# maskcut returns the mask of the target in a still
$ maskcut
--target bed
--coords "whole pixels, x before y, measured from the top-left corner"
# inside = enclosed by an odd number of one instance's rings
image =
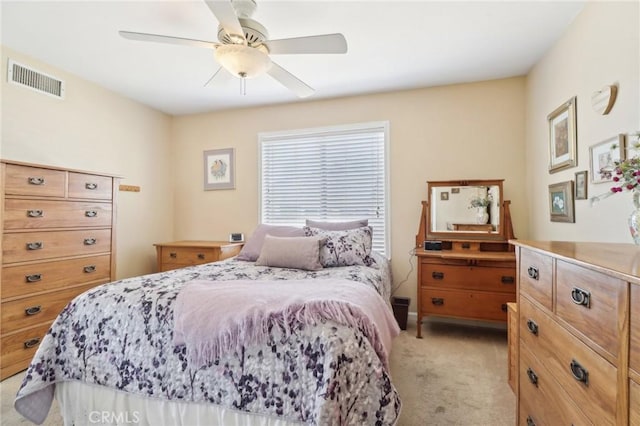
[[[120,280],[91,289],[73,300],[56,319],[31,362],[14,403],[16,410],[38,425],[46,418],[53,399],[57,399],[66,424],[209,425],[395,425],[401,408],[400,398],[391,381],[388,365],[389,341],[386,352],[371,334],[384,329],[388,341],[400,332],[389,307],[391,279],[388,260],[371,250],[366,264],[326,267],[313,270],[277,266],[235,258],[213,263]],[[184,344],[175,344],[174,312],[183,293],[197,283],[209,285],[232,285],[236,280],[248,287],[251,283],[292,288],[291,284],[317,289],[329,282],[349,284],[376,295],[383,305],[364,318],[371,327],[365,327],[363,322],[346,323],[342,320],[326,317],[301,323],[293,317],[270,323],[261,342],[249,340],[204,361],[195,362]],[[250,291],[245,296],[250,307],[252,296]]]

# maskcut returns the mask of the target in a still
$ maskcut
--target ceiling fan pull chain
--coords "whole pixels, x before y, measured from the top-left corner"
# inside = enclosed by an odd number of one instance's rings
[[[241,95],[246,95],[246,78],[242,77],[240,79],[240,87]]]

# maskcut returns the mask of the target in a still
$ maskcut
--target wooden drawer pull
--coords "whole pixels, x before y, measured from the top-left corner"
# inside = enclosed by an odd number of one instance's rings
[[[508,307],[506,303],[502,303],[504,304],[501,304],[501,309],[503,312],[507,312],[508,311]]]
[[[536,426],[536,424],[532,418],[530,417],[532,416],[527,416],[527,418],[526,420],[527,426]]]
[[[197,255],[198,259],[203,260],[205,259],[205,254],[201,253],[200,253]]]
[[[35,315],[41,312],[41,305],[36,305],[38,306],[33,306],[26,309],[25,308],[25,313],[28,317],[29,316]]]
[[[538,268],[534,267],[535,266],[530,266],[527,271],[528,272],[528,276],[532,279],[537,280],[539,279],[539,272]]]
[[[88,238],[85,238],[83,242],[85,246],[86,245],[88,246],[90,245],[94,245],[97,243],[97,239],[92,237]]]
[[[501,283],[504,284],[514,284],[515,282],[515,278],[511,276],[502,276],[501,279]]]
[[[591,295],[590,292],[576,287],[573,287],[571,294],[572,301],[578,305],[585,306],[586,308],[590,308],[590,299]]]
[[[433,305],[440,306],[444,305],[444,299],[442,298],[432,298],[431,300]]]
[[[588,371],[583,367],[574,359],[570,362],[570,369],[573,377],[578,381],[588,385],[588,375],[589,375]]]
[[[442,272],[441,272],[436,271],[432,272],[432,278],[436,280],[440,280],[444,279],[445,274]]]
[[[85,182],[85,188],[88,190],[96,190],[98,188],[98,184],[96,183],[91,183],[87,182],[86,184]]]
[[[25,349],[29,349],[34,347],[38,345],[40,341],[40,338],[33,338],[24,342],[24,347]]]
[[[85,216],[88,217],[97,217],[98,214],[97,211],[93,210],[89,210],[85,211]]]
[[[92,273],[96,271],[96,265],[88,265],[83,268],[84,273]]]
[[[43,210],[27,210],[27,216],[31,218],[39,218],[43,217]]]
[[[527,328],[532,334],[537,336],[538,334],[538,326],[536,322],[530,319],[528,319],[527,322]]]
[[[26,244],[26,249],[29,250],[38,250],[43,248],[43,242],[39,242],[39,241],[37,242],[30,242]]]
[[[28,283],[32,283],[36,282],[41,281],[42,277],[42,274],[31,274],[25,276],[25,281]]]
[[[170,257],[174,259],[177,258],[177,253],[175,252],[171,252],[169,255]]]
[[[45,183],[45,179],[41,177],[29,177],[28,179],[28,183],[32,185],[44,185]]]
[[[537,387],[538,387],[538,377],[534,371],[530,368],[529,369],[528,367],[526,372],[529,379],[531,383]]]

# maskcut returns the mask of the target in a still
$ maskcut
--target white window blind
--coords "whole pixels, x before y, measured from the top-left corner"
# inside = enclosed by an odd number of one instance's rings
[[[261,194],[260,207],[261,223],[300,226],[305,224],[305,219],[329,221],[348,221],[366,218],[373,229],[373,249],[388,257],[389,252],[388,211],[387,201],[388,183],[388,163],[387,158],[388,122],[377,122],[338,127],[293,131],[282,133],[264,133],[259,135],[261,168],[260,178]]]

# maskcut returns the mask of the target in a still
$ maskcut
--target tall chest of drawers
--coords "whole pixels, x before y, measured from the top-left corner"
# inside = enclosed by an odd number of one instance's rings
[[[0,252],[2,265],[0,289],[1,309],[1,360],[1,379],[25,369],[52,322],[69,301],[79,294],[95,286],[115,279],[115,229],[117,176],[7,161],[1,163],[2,194],[1,219],[3,229]]]
[[[640,247],[628,244],[554,242],[511,241],[516,247],[518,274],[518,409],[517,417],[519,425],[640,425]]]

